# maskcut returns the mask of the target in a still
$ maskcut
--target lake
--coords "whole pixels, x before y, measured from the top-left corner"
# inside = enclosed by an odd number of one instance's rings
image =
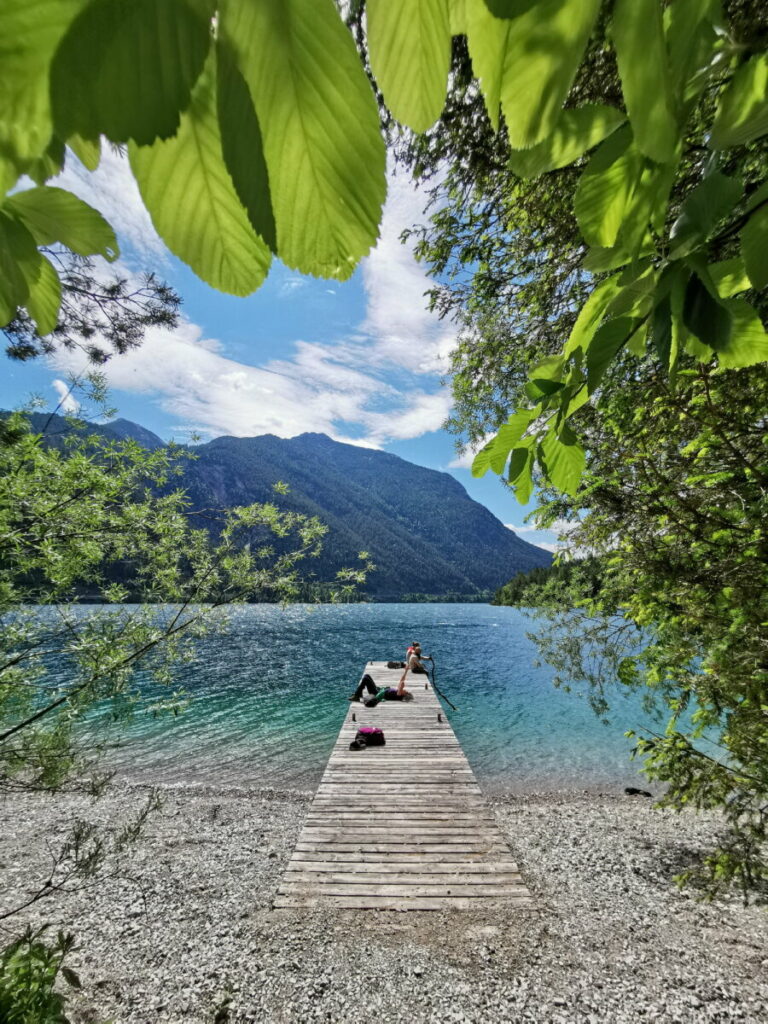
[[[198,642],[196,663],[180,670],[179,679],[192,703],[178,718],[139,715],[130,727],[125,747],[115,755],[120,773],[142,782],[234,784],[288,788],[313,788],[319,780],[348,705],[346,699],[359,680],[367,660],[402,660],[409,641],[420,640],[423,650],[435,657],[438,684],[459,710],[446,712],[479,780],[487,790],[531,791],[558,788],[589,788],[637,783],[639,773],[629,757],[631,743],[623,732],[650,722],[637,697],[616,697],[609,727],[598,720],[583,698],[554,689],[548,667],[535,667],[536,648],[526,635],[533,623],[520,609],[474,604],[358,604],[352,605],[235,606],[227,610],[231,622],[226,636],[212,635]]]

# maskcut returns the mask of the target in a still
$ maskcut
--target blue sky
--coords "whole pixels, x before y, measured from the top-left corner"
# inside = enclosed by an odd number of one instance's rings
[[[457,458],[452,437],[440,428],[451,406],[450,389],[441,382],[456,335],[454,325],[428,313],[424,296],[430,281],[399,239],[402,229],[420,220],[423,199],[406,180],[391,178],[379,243],[347,283],[305,277],[276,262],[264,286],[247,299],[228,296],[209,288],[167,250],[151,224],[125,160],[107,150],[96,174],[89,174],[72,157],[59,181],[101,211],[117,230],[122,253],[117,270],[130,276],[151,269],[171,284],[183,298],[182,321],[176,331],[153,330],[138,350],[112,359],[104,368],[118,415],[136,421],[166,439],[187,440],[193,430],[205,440],[225,434],[248,436],[271,433],[286,437],[309,431],[323,432],[338,440],[383,449],[422,466],[451,473],[471,494],[526,540],[551,548],[557,537],[523,524],[535,501],[523,508],[492,474],[476,481],[468,469],[471,457]],[[46,361],[22,364],[3,359],[0,408],[16,407],[35,392],[55,405],[68,374],[80,372],[84,365],[79,353],[61,353]]]

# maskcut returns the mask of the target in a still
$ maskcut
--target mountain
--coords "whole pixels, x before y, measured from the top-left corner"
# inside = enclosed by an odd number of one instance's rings
[[[486,508],[470,498],[463,486],[450,475],[421,467],[388,453],[336,442],[322,434],[308,433],[287,440],[270,435],[247,438],[224,437],[190,448],[196,457],[187,464],[178,485],[187,490],[193,508],[228,507],[275,500],[274,483],[286,482],[290,492],[280,499],[280,506],[319,518],[329,527],[321,557],[304,563],[304,571],[321,581],[331,581],[340,568],[357,566],[359,551],[367,550],[378,569],[369,575],[363,593],[376,600],[397,600],[409,594],[476,596],[499,588],[518,573],[551,564],[551,554],[520,539]],[[144,428],[125,419],[90,427],[108,437],[133,438],[151,449],[162,445],[162,440]],[[66,421],[56,416],[49,426],[55,444],[67,430]],[[32,418],[36,429],[42,429],[48,417],[36,413]]]
[[[269,435],[250,438],[221,437],[193,449],[197,457],[185,472],[183,482],[194,504],[201,507],[238,505],[274,499],[273,483],[284,481],[291,489],[281,503],[296,511],[318,516],[329,528],[322,555],[309,566],[319,579],[331,579],[338,568],[355,565],[359,551],[368,550],[378,569],[369,576],[364,592],[377,599],[397,599],[409,593],[444,595],[454,592],[468,596],[497,588],[519,572],[551,563],[551,554],[520,539],[483,506],[470,498],[463,486],[448,474],[420,467],[388,453],[336,442],[321,434],[308,433],[287,440]]]

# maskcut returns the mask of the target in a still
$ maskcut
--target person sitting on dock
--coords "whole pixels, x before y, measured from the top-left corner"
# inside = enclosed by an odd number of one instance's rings
[[[412,652],[407,661],[405,670],[398,684],[398,693],[404,692],[404,684],[409,671],[415,674],[428,674],[427,670],[422,661],[422,657],[427,657],[422,655],[420,643],[414,642]]]

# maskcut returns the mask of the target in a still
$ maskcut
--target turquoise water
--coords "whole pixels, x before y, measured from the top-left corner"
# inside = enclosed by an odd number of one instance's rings
[[[617,698],[609,727],[599,721],[583,699],[554,689],[548,668],[534,668],[535,648],[525,635],[532,623],[520,610],[473,604],[392,605],[328,606],[247,606],[231,608],[229,632],[199,641],[196,663],[183,669],[180,679],[192,701],[186,713],[176,718],[139,715],[131,727],[125,747],[115,755],[120,772],[143,782],[234,784],[308,788],[317,784],[348,706],[346,698],[357,683],[367,660],[402,659],[407,643],[417,638],[437,662],[438,684],[460,710],[447,714],[481,783],[488,789],[527,790],[621,785],[638,781],[637,769],[629,758],[630,743],[622,732],[650,721],[635,699]]]

